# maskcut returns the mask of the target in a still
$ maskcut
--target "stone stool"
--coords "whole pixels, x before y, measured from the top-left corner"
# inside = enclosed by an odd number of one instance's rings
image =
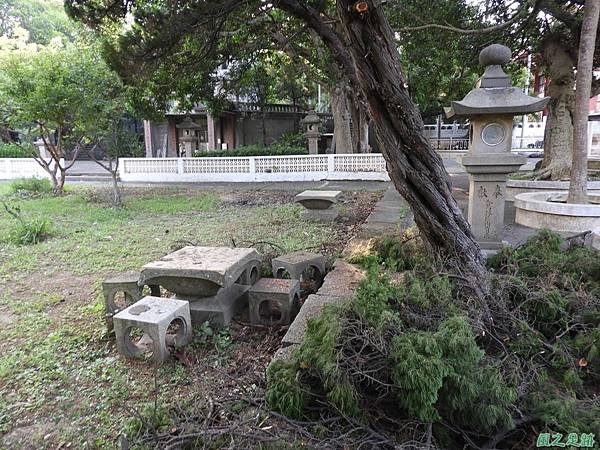
[[[342,191],[329,191],[307,190],[295,196],[295,202],[300,203],[306,209],[302,211],[301,218],[308,220],[315,220],[325,222],[332,222],[338,217],[338,211],[334,206],[338,201],[342,195]]]
[[[108,330],[113,331],[113,322],[111,318],[123,308],[116,304],[115,298],[118,293],[122,292],[124,295],[124,299],[128,306],[143,298],[143,287],[138,284],[139,276],[139,272],[127,272],[115,276],[108,279],[103,282],[102,287],[104,297],[105,315]],[[160,287],[156,285],[150,285],[151,296],[160,297]]]
[[[167,347],[167,329],[175,320],[179,325],[174,341],[174,346],[183,346],[190,342],[192,334],[192,328],[189,305],[187,301],[147,296],[115,315],[113,319],[118,351],[124,356],[130,358],[139,357],[142,352],[131,339],[130,332],[133,327],[138,327],[152,339],[153,353],[152,359],[159,364],[168,358],[169,351]]]
[[[255,260],[248,263],[246,267],[236,282],[237,284],[250,286],[255,284],[261,277],[261,263],[259,260]]]
[[[292,279],[304,281],[302,275],[305,270],[312,268],[318,272],[316,281],[320,284],[325,275],[325,258],[323,255],[304,251],[299,251],[277,257],[272,260],[272,264],[273,276],[277,278],[282,278],[286,270]]]
[[[298,280],[290,280],[267,278],[262,278],[249,290],[249,311],[250,323],[254,325],[287,325],[291,323],[294,317],[298,312],[299,308],[300,284]],[[270,316],[272,312],[274,317]]]

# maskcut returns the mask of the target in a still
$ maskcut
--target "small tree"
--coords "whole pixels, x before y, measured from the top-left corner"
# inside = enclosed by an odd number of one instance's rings
[[[118,179],[119,165],[119,158],[128,156],[133,157],[141,156],[143,150],[141,146],[137,135],[127,130],[121,120],[112,122],[112,132],[105,136],[96,138],[94,145],[89,148],[88,153],[92,160],[110,173],[112,181],[112,195],[111,202],[113,207],[118,208],[122,207],[122,197]],[[102,157],[99,157],[96,149],[101,151]]]
[[[105,118],[120,114],[123,110],[123,89],[117,77],[108,69],[95,48],[69,44],[68,46],[50,46],[35,52],[27,50],[13,52],[3,55],[0,65],[0,110],[10,128],[19,131],[18,145],[24,147],[48,173],[52,181],[54,194],[59,196],[63,191],[66,173],[74,163],[78,153],[101,133],[98,124],[106,123]],[[41,138],[45,152],[40,152],[40,148],[34,142]]]

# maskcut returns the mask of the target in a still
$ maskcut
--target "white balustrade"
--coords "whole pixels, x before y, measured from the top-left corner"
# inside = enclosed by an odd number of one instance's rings
[[[211,157],[191,158],[122,158],[119,165],[120,179],[126,182],[200,182],[206,181],[221,182],[305,181],[334,180],[389,180],[384,159],[381,154],[340,154],[338,155],[305,155],[283,156],[233,157],[216,158]]]
[[[0,158],[0,179],[38,178],[50,178],[49,174],[44,169],[34,158]]]

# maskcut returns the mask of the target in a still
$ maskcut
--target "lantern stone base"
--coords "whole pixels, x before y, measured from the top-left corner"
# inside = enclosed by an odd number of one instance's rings
[[[483,250],[498,250],[504,245],[502,241],[502,234],[504,226],[504,216],[506,193],[506,183],[508,174],[518,170],[520,166],[526,162],[526,157],[505,153],[499,154],[487,153],[465,155],[462,159],[462,163],[469,175],[470,182],[468,218],[475,238]]]

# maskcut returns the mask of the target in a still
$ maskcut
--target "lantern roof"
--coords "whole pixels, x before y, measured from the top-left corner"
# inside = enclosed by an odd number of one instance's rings
[[[187,116],[182,122],[176,125],[176,128],[180,129],[199,130],[204,128],[200,126],[200,125],[193,121],[190,116]]]
[[[300,122],[302,124],[310,125],[311,124],[319,124],[321,121],[319,117],[314,110],[310,110],[308,113]]]
[[[447,118],[458,117],[467,117],[479,115],[489,115],[493,114],[516,115],[532,113],[543,110],[550,99],[549,97],[542,98],[530,96],[524,93],[520,88],[512,86],[510,78],[502,69],[502,65],[508,63],[511,57],[511,51],[508,47],[498,44],[492,44],[481,51],[479,57],[480,64],[486,67],[484,73],[477,83],[476,88],[472,90],[460,101],[452,101],[450,107],[445,109]]]

